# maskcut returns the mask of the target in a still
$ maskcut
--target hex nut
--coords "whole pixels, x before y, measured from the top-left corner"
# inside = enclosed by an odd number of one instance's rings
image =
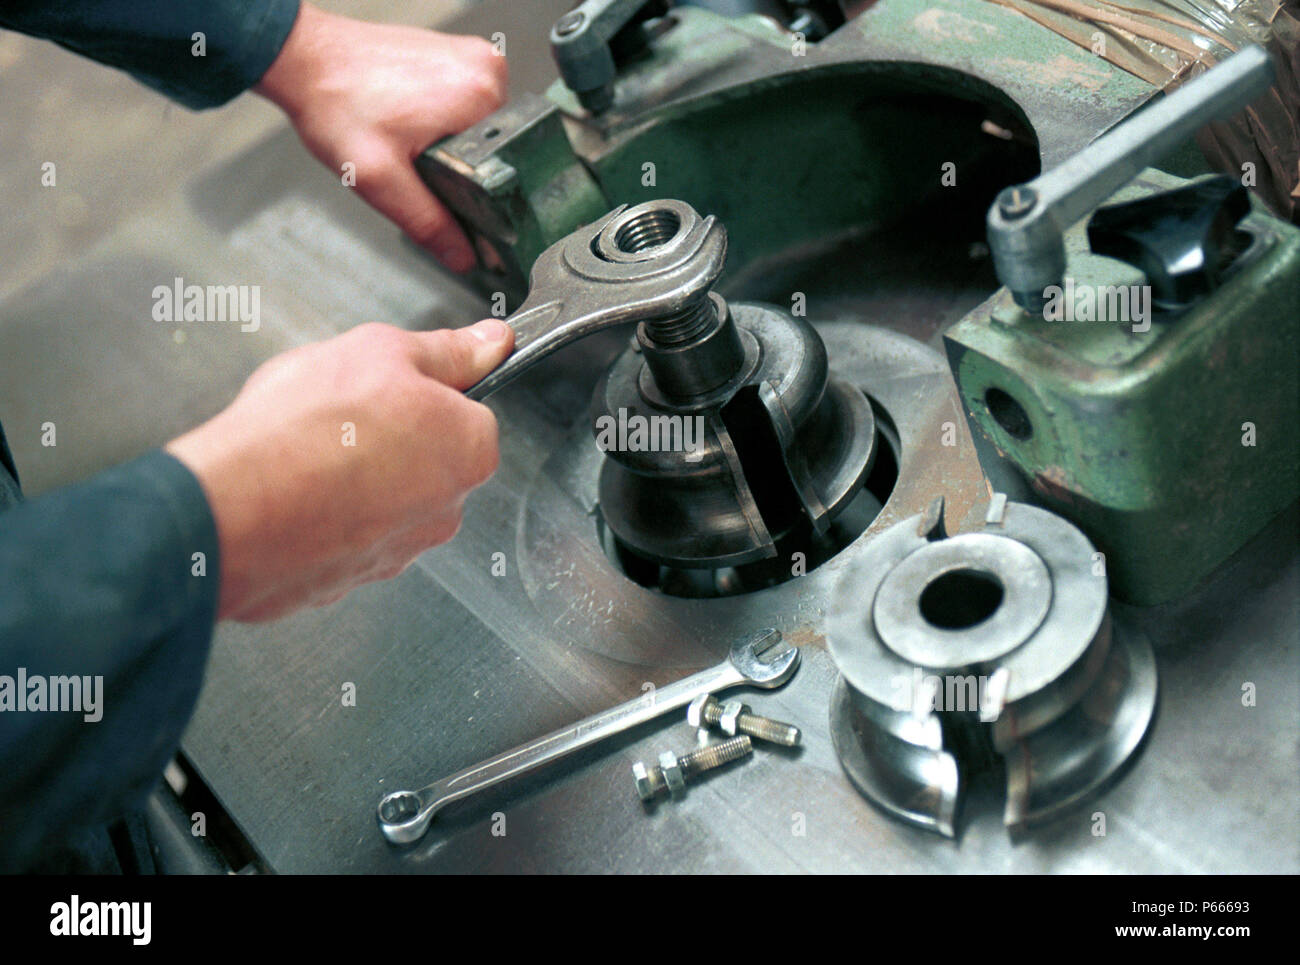
[[[689,725],[694,728],[700,728],[705,726],[704,713],[708,703],[713,697],[708,694],[704,694],[692,700],[687,709],[687,721]]]
[[[678,758],[674,753],[665,751],[659,756],[659,766],[670,793],[675,797],[685,790],[685,777]]]
[[[748,714],[749,706],[739,701],[728,701],[722,705],[721,714],[718,724],[720,729],[729,736],[737,736],[738,719],[741,714]]]
[[[655,795],[654,783],[644,762],[636,762],[632,768],[638,794],[643,801],[651,800]]]

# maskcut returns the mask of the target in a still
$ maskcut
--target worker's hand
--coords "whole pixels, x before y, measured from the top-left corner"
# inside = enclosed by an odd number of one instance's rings
[[[451,215],[433,196],[414,171],[413,159],[434,141],[467,128],[501,106],[506,96],[506,63],[490,43],[475,37],[455,36],[410,27],[373,24],[330,14],[303,3],[295,24],[277,58],[257,86],[257,91],[282,107],[308,149],[342,178],[353,172],[356,191],[450,269],[464,272],[475,264],[475,251]]]
[[[268,620],[305,606],[332,602],[357,585],[397,575],[424,549],[449,540],[457,532],[466,495],[490,476],[498,463],[497,424],[491,410],[461,394],[505,359],[513,345],[513,332],[503,321],[490,319],[465,329],[415,333],[380,324],[363,325],[331,340],[291,350],[258,367],[231,405],[211,420],[165,447],[192,470],[202,484],[216,521],[221,557],[219,616],[244,620]]]

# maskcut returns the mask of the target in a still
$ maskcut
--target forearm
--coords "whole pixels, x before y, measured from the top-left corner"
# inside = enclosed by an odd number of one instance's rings
[[[0,870],[25,868],[51,836],[106,821],[142,801],[173,754],[196,699],[214,625],[220,565],[215,525],[199,484],[183,465],[159,451],[87,481],[0,513]],[[56,678],[78,678],[81,687],[50,687]]]
[[[0,26],[52,41],[99,62],[123,70],[184,105],[197,109],[221,105],[258,82],[278,55],[298,15],[299,0],[48,0],[12,0],[0,5]]]

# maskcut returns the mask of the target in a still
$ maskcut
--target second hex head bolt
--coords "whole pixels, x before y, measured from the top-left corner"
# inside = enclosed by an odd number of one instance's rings
[[[688,706],[687,719],[692,727],[714,726],[731,736],[745,734],[757,739],[789,747],[796,746],[800,740],[800,730],[794,725],[753,714],[749,706],[738,701],[720,702],[711,695],[701,695]]]

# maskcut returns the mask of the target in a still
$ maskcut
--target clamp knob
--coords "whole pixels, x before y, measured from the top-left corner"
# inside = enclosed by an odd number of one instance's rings
[[[1217,288],[1224,271],[1244,249],[1243,235],[1236,227],[1251,209],[1246,188],[1232,176],[1220,175],[1146,198],[1099,208],[1091,218],[1087,230],[1092,252],[1132,264],[1146,274],[1156,306],[1167,309],[1183,307]]]

